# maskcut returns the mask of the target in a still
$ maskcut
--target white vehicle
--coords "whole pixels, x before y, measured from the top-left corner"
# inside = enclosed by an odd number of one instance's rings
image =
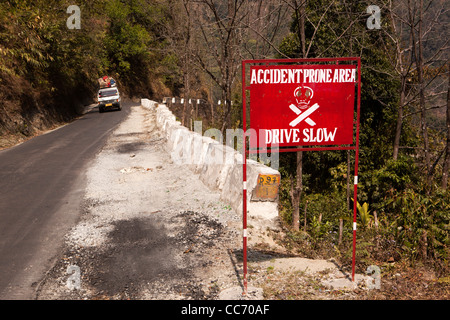
[[[121,111],[121,100],[119,91],[117,87],[110,87],[108,88],[103,88],[99,90],[98,95],[98,104],[99,112],[101,113],[108,109],[111,109],[116,108]]]

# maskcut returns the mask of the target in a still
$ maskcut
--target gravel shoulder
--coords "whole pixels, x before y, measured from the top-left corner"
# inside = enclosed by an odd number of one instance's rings
[[[210,190],[187,168],[174,164],[164,149],[163,139],[155,124],[154,113],[140,106],[133,107],[130,115],[114,132],[87,172],[87,184],[80,222],[66,235],[64,252],[39,286],[36,299],[207,299],[216,297],[219,287],[239,284],[232,281],[237,279],[230,251],[239,248],[240,234],[238,226],[241,218],[220,200],[220,195]],[[73,265],[78,270],[81,281],[75,290],[68,282],[76,276]],[[220,277],[225,277],[230,283],[221,283]]]
[[[367,290],[366,284],[373,279],[365,275],[357,275],[357,287],[351,285],[349,271],[342,271],[336,262],[325,260],[313,260],[294,256],[274,240],[282,235],[282,230],[274,231],[258,227],[258,221],[249,220],[249,241],[248,264],[249,294],[242,298],[242,241],[241,216],[220,200],[220,194],[209,189],[186,167],[174,164],[165,149],[163,136],[155,125],[155,113],[140,106],[133,106],[129,116],[113,133],[87,172],[87,184],[79,222],[65,237],[64,250],[41,282],[37,285],[36,300],[78,300],[109,299],[156,300],[275,299],[384,299],[391,297],[386,292],[398,284],[398,279],[384,281],[382,285],[389,284],[385,291]]]
[[[164,137],[155,125],[155,113],[140,106],[133,106],[129,116],[113,133],[87,172],[87,184],[79,223],[66,235],[63,253],[38,287],[36,299],[242,299],[242,251],[241,216],[220,200],[220,194],[207,188],[188,168],[173,163],[164,148]],[[249,221],[249,278],[260,286],[273,267],[269,265],[277,258],[286,260],[276,266],[276,270],[284,270],[289,266],[308,266],[308,259],[285,261],[293,258],[274,242],[268,231],[258,227],[258,221]],[[248,291],[247,299],[263,299],[263,292],[259,287]],[[330,266],[327,261],[315,261],[319,271]]]

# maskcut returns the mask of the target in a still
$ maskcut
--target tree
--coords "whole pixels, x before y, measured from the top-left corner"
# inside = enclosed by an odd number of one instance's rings
[[[413,60],[413,52],[411,49],[411,32],[406,33],[410,40],[407,46],[404,45],[405,41],[404,29],[407,19],[398,19],[398,16],[405,11],[394,7],[391,0],[388,8],[389,12],[389,16],[393,30],[393,32],[390,32],[383,29],[391,39],[395,50],[390,50],[385,46],[385,52],[389,57],[395,71],[400,79],[400,99],[398,105],[398,110],[396,126],[393,149],[393,159],[397,160],[399,152],[401,135],[404,117],[404,109],[407,104],[407,100],[408,92],[410,92],[408,84],[408,79],[411,75]],[[389,56],[389,51],[395,53]]]
[[[283,52],[279,50],[278,45],[285,33],[289,27],[289,17],[291,13],[291,9],[285,0],[254,0],[245,2],[246,17],[242,22],[245,27],[240,33],[243,55],[248,56],[249,59],[264,59],[272,57],[276,54],[286,57]]]
[[[199,67],[212,78],[221,90],[221,101],[223,101],[222,132],[231,124],[231,105],[232,89],[240,66],[241,56],[241,50],[239,32],[246,14],[242,7],[246,0],[227,0],[227,2],[210,0],[198,0],[194,9],[197,13],[197,19],[195,19],[195,27],[198,29],[196,42],[205,44],[197,46],[197,50],[193,50],[193,54]]]
[[[161,89],[160,79],[164,77],[164,68],[167,57],[166,52],[166,43],[163,31],[165,23],[169,23],[168,6],[165,2],[159,1],[137,0],[111,0],[104,3],[104,17],[107,22],[106,30],[102,43],[104,50],[102,57],[102,65],[104,72],[115,76],[131,96],[145,95],[151,97],[156,94],[155,89]]]
[[[436,80],[443,72],[445,58],[444,54],[448,46],[448,39],[442,39],[439,34],[445,24],[447,11],[442,3],[430,0],[424,8],[423,1],[410,0],[406,1],[399,0],[394,2],[390,0],[386,8],[391,22],[392,30],[384,30],[395,49],[391,51],[389,45],[384,48],[386,56],[390,57],[390,62],[394,69],[400,82],[400,99],[398,105],[398,110],[393,152],[393,159],[397,160],[401,143],[401,137],[403,122],[412,115],[420,113],[420,128],[424,147],[423,149],[428,182],[429,184],[432,175],[431,152],[428,134],[427,111],[438,106],[428,107],[430,97],[435,96]],[[407,106],[410,112],[404,113]],[[414,110],[414,106],[418,106],[418,111]],[[394,51],[393,56],[388,52]],[[434,69],[433,73],[428,71]]]
[[[293,201],[293,217],[292,215],[293,223],[292,227],[295,231],[299,231],[300,204],[301,197],[303,189],[303,151],[297,151],[296,156],[297,163],[296,164],[296,186],[292,193]],[[295,0],[293,0],[294,9],[294,13],[297,23],[297,27],[298,37],[300,41],[301,53],[301,58],[307,58],[306,48],[305,27],[305,21],[307,0],[300,0],[299,3]]]
[[[383,165],[389,156],[388,145],[392,143],[397,98],[398,90],[398,81],[392,75],[392,66],[387,63],[387,55],[382,49],[388,35],[378,30],[368,30],[366,26],[367,14],[367,4],[359,2],[322,0],[317,2],[289,1],[292,12],[292,23],[291,34],[285,37],[280,46],[280,50],[291,57],[324,57],[361,56],[362,70],[361,77],[363,84],[361,100],[361,112],[360,151],[365,154],[360,160],[360,165],[366,169],[361,174],[361,182],[366,175],[367,178]],[[325,192],[328,179],[326,172],[328,168],[343,164],[349,166],[352,162],[349,153],[325,152],[319,155],[313,152],[309,152],[303,155],[303,171],[308,172],[306,185],[302,183],[303,189],[307,188],[312,192]],[[376,194],[376,190],[368,190],[362,196],[371,202]],[[390,29],[389,20],[383,20],[383,28]],[[297,215],[295,208],[292,215]],[[303,28],[305,33],[304,42],[303,39]],[[350,204],[350,196],[347,203]]]
[[[444,190],[447,189],[448,181],[448,177],[450,166],[450,64],[448,64],[448,86],[447,93],[446,116],[446,128],[447,130],[446,145],[444,161],[442,178],[442,182],[441,185]]]
[[[194,75],[194,70],[192,67],[193,62],[192,45],[192,18],[191,14],[193,5],[193,0],[177,0],[175,1],[170,1],[170,5],[171,23],[167,23],[166,26],[165,35],[170,44],[170,50],[174,53],[177,58],[182,75],[183,91],[184,103],[181,118],[181,124],[186,126],[188,108],[189,106],[189,99],[191,96],[191,79]]]

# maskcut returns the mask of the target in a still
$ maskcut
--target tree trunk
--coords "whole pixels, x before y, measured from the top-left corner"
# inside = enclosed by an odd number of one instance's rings
[[[302,53],[302,57],[306,59],[306,49],[305,28],[305,16],[306,0],[300,0],[301,2],[299,9],[297,12],[298,28],[298,30],[299,34],[298,34],[301,45]]]
[[[307,211],[308,199],[305,203],[304,216],[304,232],[306,233],[307,217]]]
[[[447,103],[446,118],[447,134],[447,138],[445,155],[443,168],[442,181],[442,187],[444,190],[447,189],[448,183],[448,177],[450,165],[450,63],[448,66],[449,70],[448,71],[448,80]]]
[[[300,201],[303,188],[302,181],[302,159],[303,155],[302,152],[297,152],[297,159],[296,182],[296,186],[292,196],[293,196],[293,207],[292,222],[292,226],[295,231],[299,231],[299,223]]]
[[[191,19],[190,12],[189,1],[184,0],[183,3],[187,18],[186,24],[185,39],[184,48],[183,67],[184,75],[183,73],[184,87],[184,100],[182,118],[181,124],[184,126],[186,125],[186,120],[188,104],[188,100],[190,96],[190,77],[191,51]]]
[[[418,57],[417,55],[418,79],[420,88],[419,97],[421,112],[421,120],[422,132],[424,141],[425,153],[425,158],[428,176],[427,182],[430,183],[431,177],[431,163],[429,145],[428,131],[426,119],[426,113],[424,81],[423,76],[423,55],[422,51],[423,47],[422,40],[423,12],[423,0],[420,0],[420,18],[418,26],[419,30],[418,35]]]
[[[224,114],[221,131],[225,137],[226,129],[230,127],[231,123],[231,90],[226,89],[228,90],[225,93],[225,97],[222,103],[223,107],[222,108]]]
[[[350,152],[351,151],[347,150],[347,167],[346,196],[347,208],[348,212],[351,212],[350,201]],[[343,228],[343,218],[339,218],[339,232],[338,245],[342,244]]]
[[[419,14],[417,42],[414,27],[415,23],[410,2],[408,0],[411,27],[412,45],[412,51],[413,49],[416,64],[419,88],[419,97],[420,117],[422,134],[424,146],[425,163],[426,167],[427,177],[427,184],[430,185],[431,179],[431,163],[429,146],[428,131],[426,119],[425,93],[424,90],[423,67],[423,55],[422,51],[423,47],[422,40],[423,33],[422,29],[423,25],[423,0],[420,0],[419,9],[418,16]],[[416,49],[416,42],[418,47]]]
[[[188,103],[188,98],[190,94],[189,81],[188,67],[186,62],[185,66],[186,70],[184,74],[184,98],[183,109],[181,125],[184,126],[186,125],[186,119]]]
[[[302,177],[303,155],[302,151],[297,151],[297,166],[296,191],[294,192],[293,229],[297,231],[299,230],[299,207],[303,188]],[[303,58],[306,58],[305,28],[305,16],[306,0],[300,0],[301,2],[298,7],[297,2],[298,1],[294,0],[295,8],[296,8],[295,13],[297,18],[298,24],[298,33],[299,39],[301,43],[302,55]]]
[[[403,108],[405,101],[406,79],[407,78],[402,76],[402,80],[400,98],[398,109],[396,128],[394,142],[393,155],[393,159],[396,160],[398,159],[398,155],[400,144],[401,133],[403,120]]]

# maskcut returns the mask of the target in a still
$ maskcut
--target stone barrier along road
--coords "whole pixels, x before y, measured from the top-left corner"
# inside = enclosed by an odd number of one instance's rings
[[[242,212],[242,192],[243,188],[242,171],[242,154],[227,146],[209,137],[202,136],[198,133],[190,131],[179,122],[165,104],[161,104],[147,99],[141,99],[141,106],[156,112],[157,125],[165,134],[167,141],[167,149],[171,154],[172,160],[188,166],[190,170],[198,174],[202,182],[211,189],[220,191],[222,200],[230,205],[235,212]],[[280,173],[276,170],[253,160],[247,159],[247,199],[249,199],[247,206],[249,216],[265,221],[275,221],[278,217],[278,188],[280,181]]]

